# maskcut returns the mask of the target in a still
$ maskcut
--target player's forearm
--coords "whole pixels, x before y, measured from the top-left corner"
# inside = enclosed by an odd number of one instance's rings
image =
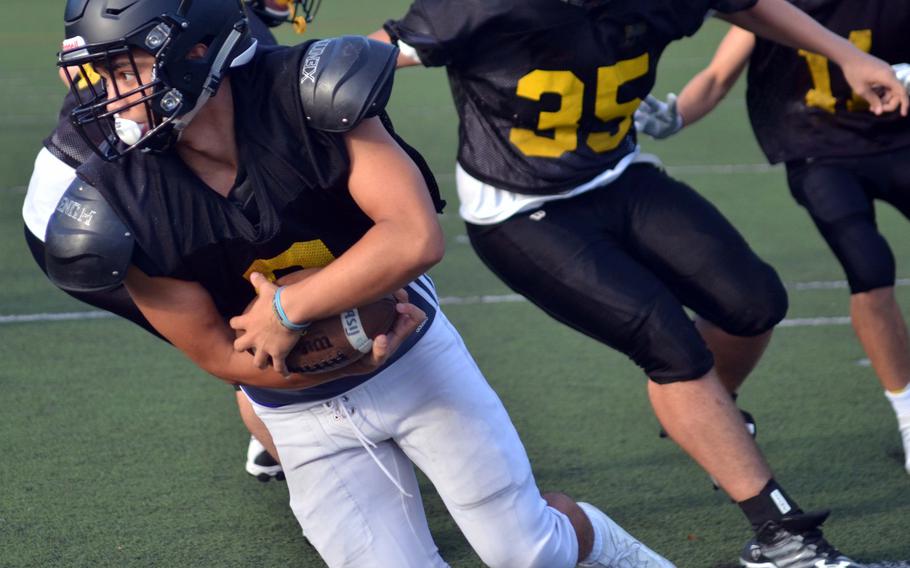
[[[299,390],[315,386],[348,376],[344,369],[336,371],[312,374],[293,373],[286,378],[269,367],[260,371],[253,363],[252,355],[246,352],[236,352],[231,344],[227,344],[228,351],[224,350],[223,355],[218,362],[209,365],[195,361],[202,368],[217,378],[232,384],[240,384],[263,388]]]
[[[435,216],[428,219],[416,219],[401,223],[390,221],[378,221],[359,241],[336,260],[311,277],[286,289],[281,297],[283,308],[291,321],[314,321],[373,301],[406,285],[440,261],[444,252],[444,241]]]
[[[689,126],[696,122],[712,111],[727,94],[730,87],[718,81],[716,76],[707,70],[704,70],[691,79],[681,92],[677,100],[677,111],[683,119],[683,126]]]
[[[760,0],[753,8],[725,15],[724,19],[757,35],[788,46],[820,54],[841,65],[848,59],[861,54],[850,42],[827,29],[785,0]]]
[[[754,49],[755,39],[754,34],[734,26],[728,32],[719,45],[709,65],[692,79],[684,88],[677,100],[677,111],[682,116],[684,125],[689,125],[697,121],[710,112],[723,100],[735,84],[748,62]]]

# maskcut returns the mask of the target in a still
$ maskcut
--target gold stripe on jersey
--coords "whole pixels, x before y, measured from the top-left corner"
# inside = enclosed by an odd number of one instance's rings
[[[244,277],[248,280],[253,272],[258,272],[264,275],[271,281],[275,281],[277,271],[295,267],[306,268],[324,267],[335,260],[334,256],[322,241],[316,240],[295,243],[281,254],[269,259],[258,259],[252,262],[250,266],[244,273]]]

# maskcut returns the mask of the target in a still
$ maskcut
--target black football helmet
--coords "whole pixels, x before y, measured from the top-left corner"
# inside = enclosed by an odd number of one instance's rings
[[[110,162],[137,148],[160,151],[170,147],[181,131],[209,98],[214,95],[227,69],[246,63],[255,53],[256,42],[250,35],[247,18],[242,0],[67,0],[65,11],[66,42],[58,57],[58,65],[64,69],[79,102],[72,112],[71,119],[76,129],[99,156]],[[79,78],[92,76],[92,67],[110,69],[115,59],[127,61],[138,83],[138,87],[122,93],[115,82],[107,81],[78,89]],[[147,116],[147,130],[143,132],[135,123],[125,128],[117,121],[117,113],[139,105],[143,106]],[[142,84],[134,55],[138,49],[154,56],[152,79]],[[208,47],[205,56],[189,60],[188,55],[198,43]]]
[[[296,33],[303,34],[308,23],[312,22],[321,4],[321,0],[249,0],[249,8],[256,13],[264,23],[270,27],[275,27],[288,22],[293,23]]]

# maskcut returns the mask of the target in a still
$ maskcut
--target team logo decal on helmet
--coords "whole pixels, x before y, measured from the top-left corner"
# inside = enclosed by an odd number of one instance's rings
[[[134,149],[163,150],[169,147],[208,99],[215,94],[226,70],[250,61],[257,43],[250,35],[242,0],[67,0],[65,17],[67,43],[58,56],[58,64],[64,71],[79,101],[70,116],[74,126],[96,153],[106,160],[113,160]],[[144,124],[118,119],[120,114],[136,107],[144,109]],[[79,79],[95,70],[106,80],[79,90]],[[137,60],[143,53],[153,57],[151,72],[142,76]],[[130,88],[125,90],[111,77],[114,70],[131,78]],[[198,51],[199,44],[205,46],[204,54]]]

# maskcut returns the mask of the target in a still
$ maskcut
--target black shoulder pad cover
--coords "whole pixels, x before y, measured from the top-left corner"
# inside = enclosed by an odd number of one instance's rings
[[[96,188],[77,178],[63,195],[50,219],[45,237],[45,258],[48,277],[55,285],[64,290],[74,292],[95,292],[115,288],[122,283],[131,261],[134,244],[132,232],[118,216]]]
[[[303,109],[309,125],[316,129],[332,132],[345,132],[351,130],[362,120],[378,114],[383,110],[390,96],[397,59],[398,48],[389,44],[359,36],[344,36],[313,42],[303,56],[300,71],[299,88]]]

